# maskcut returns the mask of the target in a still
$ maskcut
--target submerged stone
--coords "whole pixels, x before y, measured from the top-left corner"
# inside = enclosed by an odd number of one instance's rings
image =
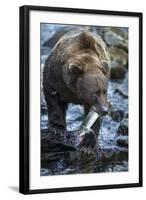
[[[117,144],[122,147],[128,147],[128,136],[119,136],[117,140]]]
[[[128,135],[128,119],[123,119],[125,120],[122,120],[118,129],[117,134],[120,135]]]
[[[123,119],[124,115],[124,111],[122,110],[114,110],[116,111],[111,111],[110,115],[113,120],[119,122]]]

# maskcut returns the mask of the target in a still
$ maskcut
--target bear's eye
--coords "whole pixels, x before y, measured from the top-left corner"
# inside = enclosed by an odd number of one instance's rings
[[[101,93],[101,90],[99,88],[96,92],[96,93],[99,97]]]
[[[103,94],[106,94],[106,89],[103,89]]]
[[[70,64],[69,67],[70,72],[74,73],[74,74],[78,75],[82,73],[82,70],[80,66],[75,64]]]

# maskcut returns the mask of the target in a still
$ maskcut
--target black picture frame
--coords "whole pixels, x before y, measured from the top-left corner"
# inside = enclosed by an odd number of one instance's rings
[[[20,142],[19,150],[20,160],[19,188],[20,187],[19,191],[23,194],[46,193],[58,192],[77,191],[89,190],[108,189],[120,188],[141,187],[142,185],[142,43],[143,45],[142,36],[142,23],[143,17],[142,13],[134,12],[113,11],[101,10],[78,9],[70,8],[55,7],[33,6],[21,6],[20,9],[20,22],[19,20],[20,34],[20,132],[19,136]],[[34,10],[48,12],[54,11],[58,12],[77,13],[104,15],[135,17],[139,17],[139,182],[135,183],[112,185],[90,186],[72,187],[64,188],[42,189],[38,189],[30,190],[29,185],[29,176],[30,178],[29,169],[29,148],[30,150],[29,143],[29,129],[30,125],[29,118],[29,110],[30,106],[29,99],[29,91],[30,93],[29,86],[30,81],[29,78],[29,45],[30,41],[29,36],[29,14],[31,10]]]

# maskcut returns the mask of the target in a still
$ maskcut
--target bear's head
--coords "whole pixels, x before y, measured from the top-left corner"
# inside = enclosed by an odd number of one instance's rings
[[[107,96],[108,82],[110,74],[110,70],[107,61],[102,61],[102,62],[98,60],[96,55],[94,55],[87,53],[82,53],[68,60],[68,62],[66,65],[66,69],[64,75],[64,81],[69,89],[76,95],[76,97],[80,103],[89,108],[94,105],[98,113],[107,111],[108,107]]]

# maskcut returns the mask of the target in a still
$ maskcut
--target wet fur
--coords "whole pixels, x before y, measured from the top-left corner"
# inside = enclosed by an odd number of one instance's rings
[[[65,119],[66,111],[68,103],[80,104],[84,106],[86,113],[90,110],[89,109],[93,103],[92,94],[96,92],[96,80],[97,78],[99,88],[107,90],[108,81],[110,74],[110,67],[109,69],[110,62],[109,55],[105,44],[100,37],[90,32],[84,31],[71,31],[64,35],[57,43],[52,50],[51,54],[50,54],[45,63],[43,75],[43,86],[44,94],[47,106],[48,114],[48,119],[49,127],[58,129],[62,131],[66,129],[66,124]],[[97,136],[100,126],[100,119],[94,124],[93,129]],[[101,102],[98,104],[107,103],[107,99],[106,94],[101,97],[100,96]]]

